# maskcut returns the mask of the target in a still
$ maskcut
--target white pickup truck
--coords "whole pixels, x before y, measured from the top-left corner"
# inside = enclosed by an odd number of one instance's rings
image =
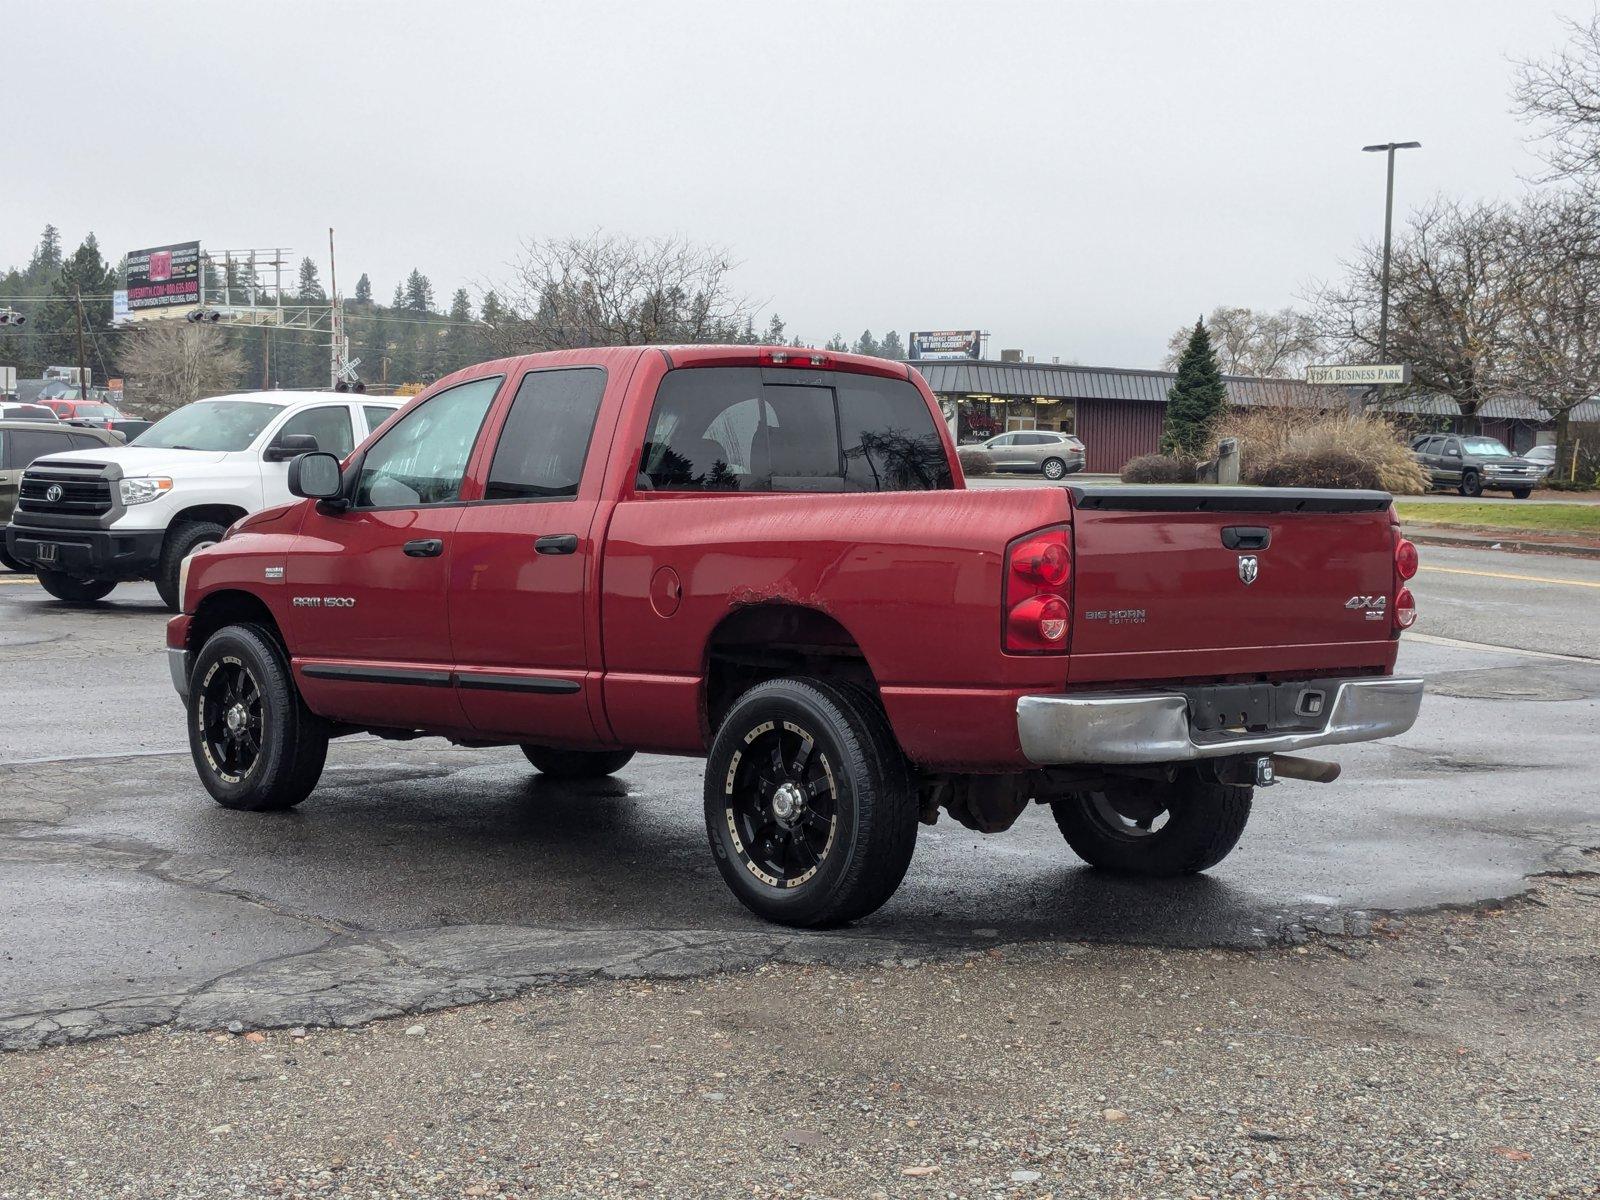
[[[182,560],[196,550],[218,542],[229,525],[252,512],[294,500],[287,487],[289,459],[316,449],[344,457],[400,407],[402,400],[351,393],[278,391],[240,394],[197,401],[166,416],[127,445],[54,454],[35,460],[22,475],[12,521],[6,532],[6,551],[26,570],[33,570],[45,590],[62,601],[91,602],[103,598],[121,581],[153,579],[166,606],[177,611]]]

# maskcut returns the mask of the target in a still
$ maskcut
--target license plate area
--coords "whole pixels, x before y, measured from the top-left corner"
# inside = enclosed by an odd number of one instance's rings
[[[1226,732],[1270,733],[1321,729],[1326,724],[1332,689],[1323,683],[1307,683],[1265,683],[1203,686],[1183,689],[1188,700],[1190,727],[1195,734],[1214,734]]]

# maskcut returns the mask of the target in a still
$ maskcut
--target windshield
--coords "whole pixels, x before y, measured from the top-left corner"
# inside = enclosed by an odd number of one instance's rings
[[[99,420],[117,418],[120,414],[111,406],[102,404],[78,405],[73,414],[74,418]]]
[[[1495,439],[1486,437],[1469,437],[1463,439],[1463,447],[1467,454],[1483,457],[1510,457],[1511,453],[1501,442]]]
[[[213,451],[238,451],[248,448],[273,417],[283,409],[284,405],[262,402],[209,400],[193,403],[170,414],[136,437],[130,444],[141,447]]]

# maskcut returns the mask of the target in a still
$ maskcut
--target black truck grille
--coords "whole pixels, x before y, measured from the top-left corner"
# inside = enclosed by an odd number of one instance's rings
[[[16,510],[26,513],[98,516],[107,513],[112,507],[112,482],[99,477],[104,464],[82,463],[71,466],[40,466],[25,470],[20,483]]]

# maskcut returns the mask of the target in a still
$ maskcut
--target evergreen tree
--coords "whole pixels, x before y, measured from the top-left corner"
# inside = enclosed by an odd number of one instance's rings
[[[507,313],[505,307],[495,291],[490,290],[484,296],[481,306],[481,319],[483,323],[491,327],[496,327],[505,320]]]
[[[1198,320],[1180,359],[1175,383],[1169,390],[1162,445],[1163,451],[1198,458],[1205,452],[1212,425],[1225,409],[1226,389],[1203,318]]]
[[[327,296],[319,280],[317,266],[309,256],[303,258],[299,268],[297,298],[302,301],[311,302],[326,302]]]
[[[884,337],[880,343],[878,352],[881,357],[888,359],[904,359],[906,355],[905,347],[897,331],[891,330]]]
[[[848,343],[840,333],[836,333],[827,342],[824,348],[829,351],[840,352],[848,352],[850,348]]]
[[[786,341],[786,333],[785,324],[779,315],[774,313],[770,319],[765,333],[762,340],[766,344],[776,346],[784,345]]]
[[[868,328],[857,340],[854,347],[854,353],[872,356],[877,356],[881,353],[879,344]]]
[[[357,280],[353,298],[355,303],[371,305],[373,299],[371,282],[367,274],[363,272]]]
[[[397,284],[389,307],[393,311],[397,312],[403,308],[405,303],[403,291],[401,285]]]
[[[53,224],[47,224],[42,232],[39,244],[30,260],[24,276],[25,282],[32,287],[44,286],[53,282],[62,264],[62,254],[59,230]]]
[[[412,269],[405,283],[404,308],[423,316],[433,311],[434,295],[431,283],[418,269]]]

